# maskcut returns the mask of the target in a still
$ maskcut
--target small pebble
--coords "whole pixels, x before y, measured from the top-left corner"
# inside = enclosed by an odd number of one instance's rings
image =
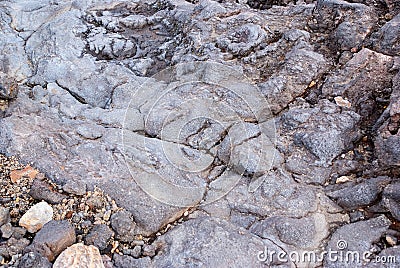
[[[0,226],[1,226],[9,222],[10,222],[10,214],[9,209],[4,207],[0,207]]]
[[[2,234],[2,238],[3,238],[7,239],[11,237],[13,233],[13,228],[11,224],[12,223],[7,223],[0,227],[0,230]]]
[[[156,252],[156,247],[152,245],[144,245],[143,248],[143,255],[146,256],[151,257],[155,256]]]
[[[395,246],[396,245],[398,241],[396,237],[390,235],[386,235],[385,240],[386,238],[387,243],[391,246]]]

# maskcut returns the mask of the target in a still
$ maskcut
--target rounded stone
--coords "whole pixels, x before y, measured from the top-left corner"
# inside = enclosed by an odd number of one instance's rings
[[[53,268],[85,268],[89,267],[104,268],[104,267],[100,253],[97,247],[93,246],[86,246],[82,243],[78,243],[71,246],[66,249],[61,253],[53,264]]]
[[[41,202],[31,207],[21,218],[19,222],[19,225],[26,228],[30,233],[34,233],[41,229],[43,225],[52,220],[53,216],[53,210],[51,206],[47,203],[44,201]]]

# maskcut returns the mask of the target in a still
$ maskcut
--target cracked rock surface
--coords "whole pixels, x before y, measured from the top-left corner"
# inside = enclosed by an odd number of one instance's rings
[[[0,265],[7,267],[50,267],[56,259],[84,257],[86,264],[103,262],[103,267],[313,267],[395,267],[399,265],[400,223],[400,5],[398,0],[319,0],[315,1],[255,0],[133,0],[98,1],[17,0],[0,2],[0,184],[0,231]],[[53,219],[38,232],[18,227],[18,221],[31,206],[45,200],[54,211]],[[360,260],[333,259],[329,251],[360,253]],[[322,257],[304,260],[300,257],[311,253]]]

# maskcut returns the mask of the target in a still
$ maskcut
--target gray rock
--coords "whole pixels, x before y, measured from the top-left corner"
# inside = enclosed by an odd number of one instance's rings
[[[262,263],[258,261],[257,256],[258,252],[264,250],[265,245],[271,250],[277,249],[274,245],[263,240],[251,234],[246,229],[238,229],[227,222],[221,219],[206,217],[200,217],[196,219],[187,221],[159,237],[155,242],[161,244],[160,252],[153,258],[153,267],[179,267],[196,266],[208,267],[212,266],[217,267],[263,267]],[[230,257],[235,255],[235,258]]]
[[[36,252],[30,252],[23,255],[18,265],[18,268],[50,268],[53,266],[52,265],[48,260],[46,257],[44,257],[38,253]]]
[[[135,258],[139,258],[141,256],[142,252],[142,247],[140,246],[136,246],[132,249],[124,249],[123,253],[126,255],[129,255]]]
[[[368,252],[371,248],[372,244],[378,242],[381,237],[389,227],[391,223],[385,216],[379,216],[379,217],[364,221],[344,225],[335,231],[332,236],[326,247],[326,250],[333,250],[331,251],[343,250],[343,252],[354,251],[358,252],[360,254],[364,252]],[[332,259],[327,258],[324,263],[324,267],[362,267],[362,262],[336,262]]]
[[[384,93],[386,89],[391,88],[391,83],[393,76],[391,69],[393,65],[393,58],[389,56],[375,52],[365,48],[354,55],[352,59],[347,62],[344,67],[338,70],[328,77],[322,88],[322,96],[326,97],[329,96],[333,97],[340,96],[347,99],[351,104],[352,110],[357,112],[362,117],[364,125],[374,122],[378,118],[374,113],[377,107],[375,96]]]
[[[76,239],[75,230],[71,224],[67,221],[55,221],[53,220],[44,225],[42,229],[37,233],[31,245],[24,250],[25,253],[32,252],[36,252],[47,258],[50,261],[54,261],[57,256],[66,248],[74,243]]]
[[[144,245],[143,248],[143,256],[154,257],[156,254],[156,247],[153,245]]]
[[[250,53],[254,48],[258,46],[263,42],[266,37],[266,32],[259,25],[251,24],[246,24],[236,28],[232,29],[227,33],[227,37],[221,37],[217,42],[218,47],[230,51],[234,55],[244,56]]]
[[[16,239],[12,237],[6,241],[0,243],[0,255],[4,257],[5,258],[10,258],[15,255],[18,254],[22,253],[22,252],[30,243],[30,242],[27,238]]]
[[[395,246],[393,247],[387,248],[383,250],[378,254],[377,255],[378,258],[374,259],[375,256],[372,256],[372,261],[366,265],[365,266],[365,267],[372,268],[378,268],[382,267],[389,268],[396,268],[400,259],[400,250],[399,246]]]
[[[294,174],[295,178],[299,181],[307,183],[319,184],[323,185],[330,177],[332,170],[330,167],[335,159],[340,155],[353,148],[353,142],[360,136],[358,128],[360,118],[359,115],[351,111],[341,111],[339,107],[329,101],[321,100],[314,108],[301,106],[290,108],[288,112],[281,118],[281,128],[279,131],[287,134],[280,138],[286,155],[286,161],[285,166],[288,171]]]
[[[312,46],[300,39],[296,43],[296,44],[285,56],[285,60],[282,67],[265,82],[259,84],[260,89],[271,101],[271,109],[273,113],[278,113],[296,98],[300,96],[304,93],[311,81],[319,79],[319,78],[330,65],[323,55],[313,51]]]
[[[357,184],[351,183],[346,183],[342,185],[337,185],[339,189],[334,189],[330,190],[326,195],[336,201],[336,203],[347,210],[355,209],[367,206],[371,204],[377,200],[378,196],[384,188],[384,185],[391,181],[389,178],[383,178],[371,178],[363,181]]]
[[[267,246],[269,250],[320,250],[335,228],[350,219],[355,222],[350,225],[359,241],[379,251],[380,244],[370,244],[369,223],[356,227],[366,218],[390,212],[397,219],[398,207],[396,179],[399,165],[399,82],[397,52],[398,1],[356,0],[348,2],[338,0],[298,1],[287,0],[171,1],[63,1],[42,0],[38,1],[3,1],[0,11],[0,85],[0,124],[0,153],[16,155],[25,163],[31,163],[70,194],[85,195],[85,189],[99,187],[125,210],[110,219],[117,238],[138,247],[112,257],[117,267],[258,266],[287,266],[299,264],[277,262],[261,264],[256,257]],[[69,226],[61,230],[47,231],[45,240],[40,231],[29,249],[51,258],[59,252],[58,245],[68,244],[59,235],[73,236]],[[382,186],[356,180],[355,184],[328,185],[342,176],[370,178],[390,174],[386,189],[380,195]],[[105,248],[111,232],[107,226],[94,228],[84,241]],[[54,203],[60,202],[60,194],[35,181],[31,196]],[[100,199],[90,198],[87,202],[92,212],[98,212],[105,205]],[[10,241],[25,243],[21,229],[13,229]],[[178,224],[159,237],[154,234],[178,220]],[[0,249],[15,262],[19,255],[10,255],[7,242]],[[150,246],[145,246],[141,236],[159,238]],[[349,210],[357,210],[361,207],[365,208],[361,213],[343,214]],[[73,216],[74,224],[84,219],[79,216]],[[199,208],[194,212],[185,213],[188,207]],[[176,66],[170,71],[160,71],[168,66]],[[360,139],[367,133],[369,139]]]
[[[387,209],[391,212],[392,216],[398,220],[400,220],[400,183],[398,182],[394,182],[385,187],[385,188],[383,192],[382,197],[383,202]]]
[[[332,46],[339,50],[349,50],[353,48],[359,48],[362,44],[364,40],[371,31],[378,19],[373,8],[359,3],[351,3],[339,0],[318,0],[314,13],[317,24],[315,26],[321,31],[328,32],[330,41]]]
[[[12,223],[8,223],[3,225],[0,227],[1,235],[2,233],[2,238],[3,238],[7,239],[11,237],[13,233],[13,228],[11,224]]]
[[[263,183],[255,192],[249,192],[249,183],[243,181],[239,182],[235,188],[227,194],[226,198],[228,205],[228,207],[239,212],[255,215],[262,217],[278,215],[283,215],[291,217],[303,217],[310,212],[315,210],[317,206],[316,201],[316,194],[310,186],[294,185],[292,183],[292,179],[289,174],[282,170],[277,170],[279,171],[270,172],[258,179]],[[208,206],[203,206],[207,210]]]
[[[396,94],[393,94],[394,96],[389,106],[383,114],[381,118],[386,119],[379,128],[376,136],[374,142],[377,157],[380,165],[384,168],[395,168],[400,166],[400,133],[399,129],[400,125],[400,97],[396,96]],[[394,89],[398,88],[399,83]],[[400,77],[399,73],[396,77]],[[381,122],[378,121],[377,124]]]
[[[400,53],[400,32],[399,28],[400,24],[400,15],[397,15],[376,32],[371,35],[369,42],[372,47],[377,51],[384,54],[394,56],[398,56]]]
[[[114,265],[111,258],[107,255],[101,255],[103,264],[104,266],[104,268],[114,268]]]
[[[103,250],[107,247],[109,240],[113,234],[112,230],[106,225],[104,224],[98,224],[100,225],[95,225],[92,229],[88,234],[85,239],[86,244],[95,246],[100,249],[98,250]]]
[[[4,207],[0,206],[0,226],[4,225],[5,224],[10,222],[10,214],[9,209]]]
[[[138,234],[137,231],[136,224],[133,218],[132,214],[127,211],[121,211],[114,213],[111,217],[111,225],[113,229],[116,233],[117,238],[125,242],[131,242],[135,239],[135,235]]]
[[[12,230],[13,231],[12,236],[13,237],[16,239],[20,239],[22,238],[26,235],[26,231],[27,232],[25,228],[19,227],[13,227]]]
[[[52,188],[53,187],[44,181],[38,179],[34,179],[33,183],[29,192],[29,194],[33,199],[38,200],[43,200],[51,204],[56,204],[61,203],[61,202],[66,196],[57,192],[54,188],[53,190]]]
[[[237,226],[247,229],[254,223],[257,218],[255,215],[238,212],[236,210],[232,210],[231,213],[230,221]]]
[[[63,185],[63,189],[65,192],[79,196],[85,195],[86,193],[86,183],[81,181],[68,181],[67,183]]]
[[[299,129],[295,132],[295,142],[301,142],[306,149],[319,159],[322,164],[328,164],[342,152],[351,148],[351,141],[356,139],[357,135],[356,128],[359,118],[357,114],[349,112],[343,112],[339,114],[334,114],[334,111],[338,108],[327,102],[321,103],[320,113],[312,117]],[[330,117],[325,115],[330,115],[336,119],[336,123],[328,122],[333,119],[326,119]]]
[[[328,225],[325,216],[322,214],[315,214],[312,216],[306,217],[299,219],[283,217],[273,217],[257,222],[251,226],[250,231],[255,234],[263,238],[270,239],[274,241],[279,241],[279,240],[295,249],[302,249],[317,248],[320,244],[328,235]]]
[[[146,257],[137,259],[130,256],[126,256],[124,255],[114,254],[113,257],[113,261],[115,268],[135,267],[154,267],[152,266],[151,265],[151,261],[150,257]]]

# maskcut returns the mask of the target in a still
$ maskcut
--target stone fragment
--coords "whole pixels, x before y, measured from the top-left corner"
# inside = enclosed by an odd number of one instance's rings
[[[399,91],[400,87],[400,71],[396,76],[398,83],[394,80],[393,87],[395,91],[392,94],[392,99],[390,104],[386,110],[382,115],[380,119],[384,119],[384,122],[378,122],[382,120],[379,119],[377,123],[382,123],[374,140],[375,150],[377,158],[381,167],[385,168],[396,168],[400,167],[400,95]]]
[[[11,224],[12,223],[9,223],[2,225],[0,228],[1,233],[2,237],[3,238],[7,239],[11,237],[13,233],[13,228]]]
[[[43,225],[52,220],[53,214],[53,210],[51,206],[44,201],[41,202],[33,206],[23,215],[19,221],[19,225],[26,228],[29,232],[34,233],[41,229]]]
[[[145,256],[152,257],[156,255],[156,247],[153,245],[144,245],[143,248],[143,255]]]
[[[372,219],[348,224],[347,224],[337,229],[332,235],[326,247],[326,250],[337,251],[339,250],[345,252],[360,252],[358,253],[368,252],[371,248],[372,244],[378,242],[382,236],[388,229],[391,224],[390,220],[383,215]],[[347,263],[343,262],[338,262],[331,258],[327,258],[324,263],[324,267],[354,267],[354,263],[350,262]]]
[[[92,229],[88,234],[85,239],[86,244],[91,245],[93,245],[101,250],[103,250],[107,247],[109,240],[113,234],[112,230],[106,225],[104,224],[98,224],[100,225],[95,225]]]
[[[46,257],[44,257],[38,253],[36,252],[30,252],[23,255],[18,266],[18,268],[50,268],[53,266],[52,265],[48,260]]]
[[[400,55],[400,14],[399,14],[388,22],[376,32],[372,34],[369,43],[374,49],[374,50],[387,55],[396,56]]]
[[[328,235],[328,229],[329,227],[326,219],[324,215],[319,213],[316,213],[310,216],[298,219],[285,217],[271,217],[255,223],[250,229],[251,232],[263,238],[274,239],[272,240],[278,241],[279,240],[288,245],[293,246],[293,248],[300,249],[316,248]]]
[[[99,251],[97,247],[91,245],[86,247],[83,243],[78,243],[71,246],[66,249],[58,256],[53,265],[53,268],[90,268],[88,267],[104,268],[102,258]]]
[[[24,237],[26,234],[27,230],[25,228],[21,227],[13,227],[12,230],[12,237],[16,239],[20,239]]]
[[[310,212],[315,210],[317,206],[316,195],[309,187],[300,185],[292,185],[293,180],[288,173],[279,170],[275,172],[270,172],[259,178],[262,182],[261,186],[254,192],[249,192],[249,184],[242,181],[237,184],[235,188],[227,194],[226,199],[230,208],[241,212],[264,217],[268,216],[283,215],[290,217],[303,217]],[[208,205],[203,207],[208,210]]]
[[[28,165],[24,169],[20,170],[14,170],[10,172],[10,178],[13,183],[15,183],[19,181],[22,177],[27,177],[31,180],[33,180],[39,172],[35,169]]]
[[[390,184],[384,189],[382,196],[382,199],[385,206],[391,213],[393,217],[400,221],[400,183],[398,182],[394,182]]]
[[[380,178],[372,178],[364,180],[357,184],[350,182],[344,184],[336,185],[330,190],[328,190],[327,195],[334,200],[340,206],[347,210],[351,210],[364,207],[369,205],[373,203],[377,199],[383,188],[385,184],[389,183],[390,179],[388,178],[382,177]]]
[[[133,217],[131,213],[127,211],[121,211],[114,213],[111,217],[111,223],[112,229],[116,232],[117,238],[125,242],[132,242],[135,238],[135,234],[137,234],[136,229],[136,224],[133,219]]]
[[[11,238],[5,241],[0,243],[0,256],[2,256],[5,258],[10,258],[15,255],[20,253],[29,245],[30,241],[26,238],[16,239],[12,237]]]
[[[360,134],[358,128],[360,119],[359,115],[352,111],[342,109],[333,103],[326,100],[321,100],[318,104],[313,107],[301,106],[301,102],[297,105],[289,108],[289,111],[282,116],[280,131],[285,132],[285,136],[281,136],[282,144],[286,144],[285,156],[286,160],[285,166],[287,170],[295,176],[296,180],[306,183],[324,185],[329,178],[332,172],[331,164],[344,152],[352,149],[354,141],[358,139]]]
[[[142,250],[142,247],[138,245],[133,248],[131,249],[124,249],[123,253],[126,255],[129,255],[135,258],[139,258],[141,254]]]
[[[36,200],[43,200],[51,204],[57,204],[61,202],[66,196],[57,192],[50,184],[44,181],[38,179],[34,179],[33,183],[29,192],[29,195]]]
[[[104,267],[105,268],[114,268],[114,266],[111,258],[107,255],[101,255],[102,260]]]
[[[335,101],[338,106],[342,107],[349,108],[351,107],[351,103],[347,100],[340,96],[338,96],[334,98]]]
[[[67,221],[51,221],[46,224],[43,227],[36,235],[31,245],[24,250],[24,252],[37,252],[46,257],[49,261],[53,261],[63,250],[74,243],[76,239],[75,230],[71,224]]]
[[[373,8],[359,3],[350,3],[346,1],[338,0],[318,0],[314,12],[314,16],[317,23],[314,27],[317,27],[321,32],[328,32],[331,43],[329,44],[339,50],[349,50],[360,47],[365,38],[366,38],[373,28],[377,20],[377,16]]]
[[[82,196],[86,194],[86,183],[82,181],[78,181],[72,180],[63,185],[63,189],[65,192],[79,196]]]
[[[137,259],[130,256],[122,255],[122,256],[118,254],[114,254],[113,257],[115,268],[135,267],[152,267],[151,263],[152,265],[151,259],[150,257],[146,257]]]
[[[160,250],[157,255],[153,257],[152,261],[153,267],[185,267],[190,258],[191,265],[201,267],[264,267],[264,264],[257,260],[257,254],[267,246],[269,250],[277,250],[276,246],[263,240],[244,229],[238,228],[227,222],[218,218],[200,217],[185,222],[171,230],[157,239],[156,243],[160,245]],[[128,257],[132,261],[136,259]]]
[[[0,226],[1,226],[9,222],[10,222],[10,214],[9,209],[2,206],[0,206]]]
[[[378,105],[376,101],[376,96],[383,96],[387,95],[391,87],[393,75],[391,69],[393,65],[393,58],[383,54],[375,52],[366,48],[364,48],[357,53],[341,68],[328,77],[322,88],[322,97],[341,97],[348,100],[351,104],[351,109],[359,114],[363,120],[363,124],[372,123],[378,119],[375,111]]]

